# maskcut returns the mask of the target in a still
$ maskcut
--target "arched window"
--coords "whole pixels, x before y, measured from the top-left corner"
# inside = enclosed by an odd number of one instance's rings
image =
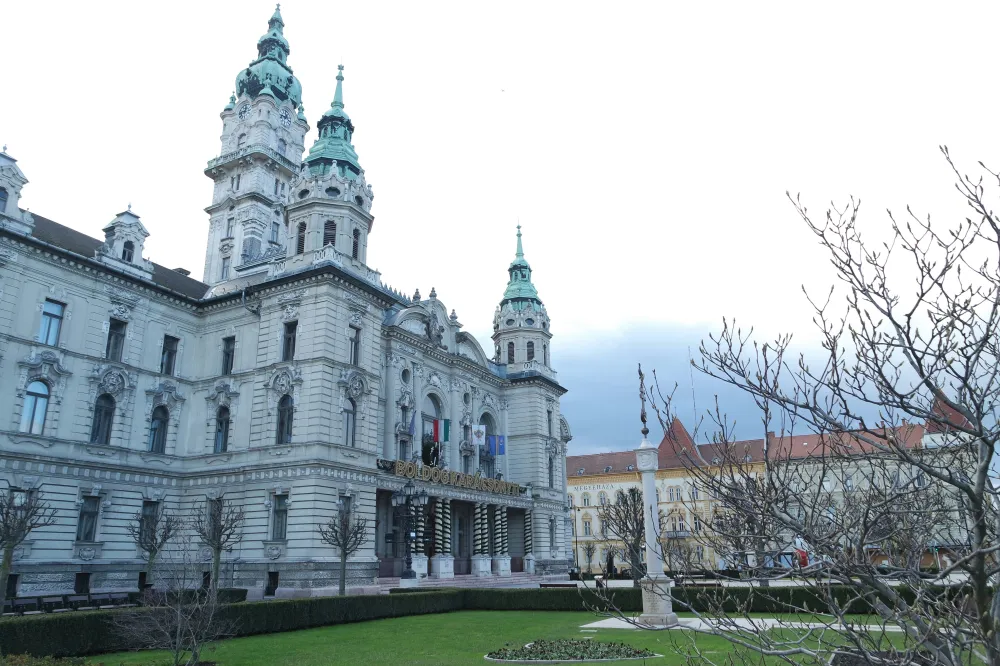
[[[5,211],[8,199],[8,193],[6,189],[0,187],[0,213],[6,212]]]
[[[164,453],[166,441],[169,415],[167,408],[161,405],[155,408],[152,413],[148,439],[148,451],[156,453]]]
[[[283,139],[279,139],[278,144],[278,152],[282,155],[284,155],[286,151],[287,145],[286,141]]]
[[[545,366],[549,366],[549,362],[547,344],[543,344],[543,363]]]
[[[238,137],[237,148],[243,148],[246,144],[247,136],[244,132],[244,134],[240,134]]]
[[[127,241],[123,244],[122,257],[121,257],[123,261],[131,263],[134,257],[134,245],[132,241]]]
[[[49,389],[46,383],[39,381],[33,381],[27,387],[20,425],[20,432],[35,434],[43,434],[44,426],[49,398]]]
[[[584,507],[590,506],[590,496],[587,492],[582,495],[582,503]]]
[[[113,397],[107,394],[103,394],[97,398],[95,404],[92,425],[92,430],[90,438],[90,443],[107,445],[110,444],[110,440],[116,403]]]
[[[324,224],[323,242],[323,246],[330,245],[335,245],[336,241],[337,226],[335,221],[331,220],[327,220]]]
[[[513,342],[509,342],[507,348],[507,364],[514,364],[514,353],[515,347]]]
[[[553,457],[548,457],[548,488],[555,488],[555,461]]]
[[[214,448],[214,453],[222,453],[227,451],[230,426],[231,420],[230,411],[227,407],[223,406],[218,409],[217,413],[216,430]]]
[[[360,236],[360,232],[357,228],[353,232],[352,256],[355,260],[359,258]]]
[[[349,398],[345,404],[344,413],[344,445],[350,447],[355,447],[356,443],[356,402]]]
[[[298,224],[298,232],[296,242],[296,254],[300,254],[304,253],[305,246],[306,232],[306,225],[305,221]]]
[[[602,492],[599,495],[599,504],[603,506],[608,504],[608,497],[606,493]]]
[[[534,343],[530,341],[527,344],[527,361],[532,361],[534,358]]]
[[[276,444],[291,444],[293,419],[293,401],[290,395],[285,394],[280,400],[278,407],[278,422],[276,436]]]

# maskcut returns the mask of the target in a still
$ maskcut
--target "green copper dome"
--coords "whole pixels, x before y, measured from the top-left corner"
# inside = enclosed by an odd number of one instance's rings
[[[318,138],[310,149],[305,161],[313,175],[323,175],[336,169],[340,177],[352,180],[356,179],[363,173],[356,151],[351,143],[354,127],[349,115],[344,111],[343,94],[343,65],[338,65],[337,81],[335,95],[330,109],[326,111],[317,123]]]
[[[524,257],[521,236],[520,225],[518,225],[516,255],[509,267],[509,281],[501,303],[501,307],[509,302],[514,310],[519,310],[529,308],[533,308],[535,303],[542,305],[536,289],[531,280],[531,269]]]
[[[283,34],[284,24],[280,14],[280,4],[268,22],[268,31],[258,40],[258,58],[239,74],[236,80],[237,95],[246,95],[255,98],[261,94],[269,94],[279,101],[290,100],[297,106],[301,104],[301,85],[286,62],[290,49],[288,43]]]

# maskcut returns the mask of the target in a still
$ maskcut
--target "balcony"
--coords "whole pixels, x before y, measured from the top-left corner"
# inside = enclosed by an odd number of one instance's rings
[[[219,166],[251,154],[260,154],[278,163],[287,169],[293,172],[297,172],[300,166],[279,153],[267,145],[258,143],[242,147],[235,151],[221,155],[209,161],[205,170],[207,173]]]
[[[689,538],[691,534],[690,530],[669,530],[663,532],[663,538],[668,539],[678,539]]]

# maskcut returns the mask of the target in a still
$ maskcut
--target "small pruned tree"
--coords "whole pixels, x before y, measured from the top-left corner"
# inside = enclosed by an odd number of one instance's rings
[[[321,524],[318,528],[322,541],[335,548],[339,555],[339,595],[344,596],[346,592],[346,581],[347,561],[349,556],[360,549],[368,541],[368,519],[354,516],[349,507],[342,502],[337,514],[331,518],[326,524]]]
[[[52,525],[55,521],[55,511],[42,501],[36,491],[9,488],[0,494],[0,545],[3,551],[0,567],[0,590],[6,591],[8,579],[13,561],[15,549],[23,543],[32,530]]]
[[[245,521],[245,512],[242,507],[222,497],[207,500],[205,505],[195,511],[192,523],[192,530],[212,552],[212,569],[210,587],[213,597],[217,595],[222,553],[231,551],[233,547],[242,541]]]
[[[592,561],[597,549],[596,543],[589,541],[584,543],[583,547],[583,551],[586,561],[588,574],[592,574]]]
[[[602,524],[602,538],[612,543],[619,543],[630,566],[630,570],[634,585],[638,587],[645,574],[642,562],[642,553],[645,547],[643,495],[639,488],[618,489],[614,501],[600,506],[597,512]]]
[[[130,522],[126,524],[126,530],[138,547],[144,554],[147,561],[146,574],[146,579],[149,584],[153,584],[155,567],[158,556],[171,540],[175,538],[183,527],[182,521],[177,517],[162,509],[161,503],[157,502],[154,508],[136,513]]]

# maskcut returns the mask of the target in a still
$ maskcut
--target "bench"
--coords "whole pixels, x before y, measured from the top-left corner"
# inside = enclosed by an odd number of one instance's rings
[[[67,607],[77,610],[91,607],[89,595],[69,595],[65,597]]]
[[[549,583],[540,583],[538,587],[542,588],[578,588],[577,584],[572,582],[551,582]]]
[[[22,615],[26,612],[38,612],[40,609],[39,600],[36,598],[25,598],[21,599],[13,599],[13,610],[18,615]]]
[[[111,595],[109,594],[105,593],[103,594],[94,594],[90,595],[90,605],[96,607],[100,608],[113,605]]]
[[[124,606],[131,605],[129,595],[127,592],[121,592],[119,593],[110,593],[109,595],[111,604],[117,606]]]
[[[61,596],[49,596],[40,598],[41,607],[44,612],[52,612],[58,609],[65,609],[65,601],[64,597],[60,595]]]

